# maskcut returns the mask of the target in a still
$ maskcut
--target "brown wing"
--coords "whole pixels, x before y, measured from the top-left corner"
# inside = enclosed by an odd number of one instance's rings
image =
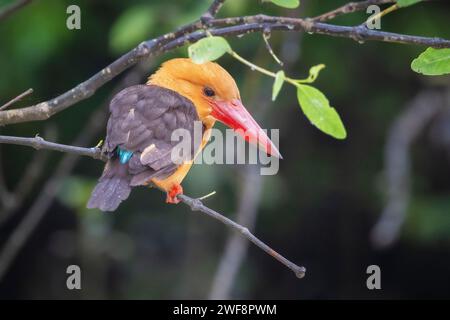
[[[174,130],[182,128],[188,130],[190,134],[192,148],[190,154],[186,155],[184,160],[192,159],[195,153],[195,146],[199,145],[194,142],[194,122],[199,120],[195,107],[192,102],[174,91],[153,85],[136,85],[123,90],[116,95],[110,105],[111,116],[108,122],[105,146],[107,152],[114,157],[117,147],[134,153],[128,163],[128,171],[132,178],[130,185],[134,186],[143,184],[153,177],[163,178],[170,175],[176,170],[177,166],[171,159],[172,148],[180,142],[171,140],[171,135]]]

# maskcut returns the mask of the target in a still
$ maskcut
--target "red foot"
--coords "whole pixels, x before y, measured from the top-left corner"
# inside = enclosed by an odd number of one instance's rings
[[[179,185],[175,185],[167,192],[166,203],[176,204],[180,202],[180,201],[177,197],[177,195],[182,194],[183,194],[183,190],[182,186],[178,184]]]

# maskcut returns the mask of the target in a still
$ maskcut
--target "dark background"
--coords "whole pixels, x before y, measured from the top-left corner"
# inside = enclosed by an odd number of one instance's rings
[[[328,65],[314,84],[323,91],[340,114],[349,133],[345,141],[335,140],[312,127],[298,106],[294,89],[286,85],[277,102],[270,102],[272,79],[250,70],[227,55],[218,61],[236,78],[246,107],[265,128],[281,128],[280,150],[284,157],[278,175],[256,178],[256,219],[254,230],[258,236],[287,257],[307,268],[307,276],[300,281],[288,270],[251,244],[225,298],[279,299],[450,298],[450,205],[449,126],[448,103],[427,122],[411,143],[411,193],[397,240],[383,248],[371,239],[372,231],[384,209],[389,184],[385,174],[385,149],[391,127],[407,111],[415,97],[425,92],[439,94],[448,91],[449,77],[425,77],[410,71],[410,61],[426,48],[376,42],[358,43],[351,40],[318,35],[273,32],[270,42],[285,64],[286,74],[299,78],[305,77],[310,66],[321,63]],[[212,285],[230,229],[204,215],[193,213],[184,205],[165,205],[163,194],[155,190],[135,189],[129,199],[112,215],[84,208],[90,192],[102,170],[102,162],[83,157],[63,178],[54,197],[48,197],[49,208],[0,281],[0,297],[14,299],[119,299],[210,298]],[[88,78],[142,41],[162,34],[194,20],[206,10],[210,1],[185,0],[149,1],[77,1],[81,9],[81,30],[67,30],[66,25],[66,7],[73,2],[38,0],[0,23],[0,105],[31,86],[35,92],[14,107],[27,106],[55,97]],[[3,200],[0,229],[0,251],[23,218],[30,214],[63,155],[19,146],[1,145],[3,179],[11,192],[20,183],[31,162],[42,161],[37,178],[23,199],[10,210]],[[32,136],[38,134],[60,143],[72,144],[77,136],[86,131],[89,139],[83,141],[83,146],[95,146],[104,135],[104,128],[91,135],[85,126],[91,119],[103,126],[104,117],[95,111],[105,107],[112,93],[132,71],[128,71],[103,87],[94,95],[46,121],[9,125],[0,129],[3,135]],[[240,196],[250,175],[253,180],[252,169],[245,166],[200,165],[193,168],[183,184],[186,194],[195,197],[218,191],[204,203],[234,219],[242,200]],[[448,1],[432,1],[392,13],[381,22],[384,31],[450,38],[448,19],[450,7]],[[275,15],[312,16],[331,10],[346,1],[303,0],[300,10],[288,10],[258,1],[228,0],[219,16],[232,16],[262,13]],[[266,50],[260,34],[252,34],[241,38],[229,38],[229,42],[238,53],[259,65],[275,70],[280,69]],[[82,290],[66,290],[66,267],[71,264],[80,265],[82,272]],[[147,61],[141,83],[166,59],[188,55],[186,47]],[[366,287],[366,267],[373,264],[380,265],[382,290],[369,291]],[[336,19],[333,23],[356,26],[368,16],[363,12]],[[37,152],[48,155],[46,159],[37,158]]]

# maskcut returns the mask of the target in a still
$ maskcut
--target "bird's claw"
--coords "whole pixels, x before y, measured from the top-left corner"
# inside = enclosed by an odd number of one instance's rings
[[[180,194],[183,194],[183,190],[182,186],[178,184],[174,186],[167,192],[166,203],[175,204],[177,204],[181,201],[176,197]]]

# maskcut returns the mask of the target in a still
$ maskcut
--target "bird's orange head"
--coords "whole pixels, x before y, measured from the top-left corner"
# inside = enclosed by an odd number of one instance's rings
[[[161,68],[149,78],[147,84],[157,85],[177,92],[192,101],[195,106],[200,119],[204,123],[207,128],[211,128],[217,120],[231,128],[238,131],[247,141],[258,143],[267,153],[277,157],[281,157],[276,147],[245,108],[241,101],[239,90],[234,79],[226,70],[216,63],[210,62],[199,64],[194,63],[191,59],[185,58],[176,58],[168,61],[162,64]]]

